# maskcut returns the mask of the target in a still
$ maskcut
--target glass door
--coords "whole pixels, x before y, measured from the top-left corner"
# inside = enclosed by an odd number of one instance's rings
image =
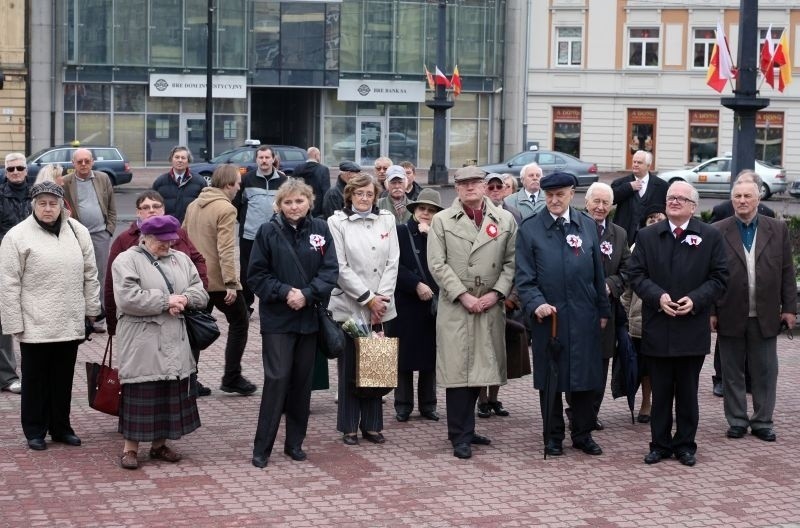
[[[363,167],[372,166],[375,160],[386,152],[386,146],[384,145],[383,120],[372,118],[357,118],[356,134],[354,139],[355,161]]]
[[[202,151],[206,146],[205,129],[205,116],[201,114],[181,114],[180,140],[180,144],[188,147],[195,161],[203,160]]]

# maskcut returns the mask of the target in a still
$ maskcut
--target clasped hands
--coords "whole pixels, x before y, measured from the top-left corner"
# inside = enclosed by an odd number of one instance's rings
[[[168,310],[171,315],[176,316],[185,310],[188,303],[188,299],[185,295],[171,294],[168,299]]]
[[[495,291],[491,291],[479,297],[476,297],[466,292],[460,295],[458,299],[462,305],[469,313],[476,314],[488,311],[492,307],[499,301],[499,294]]]
[[[659,304],[662,311],[667,315],[672,317],[690,314],[693,308],[693,301],[687,296],[682,297],[677,301],[673,301],[668,293],[663,293],[659,300]]]
[[[286,300],[287,305],[294,310],[300,310],[306,306],[307,302],[305,297],[299,289],[293,287],[288,294]]]
[[[419,282],[416,287],[416,292],[420,300],[425,301],[431,300],[433,296],[433,290],[427,285],[421,282]]]
[[[368,307],[371,313],[371,324],[380,324],[388,309],[388,305],[392,298],[377,293],[367,304]]]

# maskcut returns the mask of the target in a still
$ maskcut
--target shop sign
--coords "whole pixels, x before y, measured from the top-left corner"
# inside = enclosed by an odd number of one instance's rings
[[[581,119],[581,107],[553,107],[553,120],[557,122],[571,122],[580,123]]]
[[[206,84],[207,76],[201,75],[162,74],[150,73],[149,92],[150,97],[173,97],[206,98]],[[212,98],[243,99],[247,97],[247,80],[245,76],[214,75],[212,79]]]
[[[339,101],[363,101],[386,102],[425,102],[425,81],[407,81],[340,79],[337,96]]]
[[[783,127],[784,116],[783,112],[758,112],[756,115],[756,127],[764,127],[768,126],[773,127]]]
[[[690,110],[689,119],[691,125],[718,125],[719,121],[719,112],[714,110]]]

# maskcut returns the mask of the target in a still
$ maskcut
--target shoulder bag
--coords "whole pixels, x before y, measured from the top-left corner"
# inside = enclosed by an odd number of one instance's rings
[[[99,364],[95,362],[85,362],[87,377],[88,399],[90,407],[101,412],[118,417],[121,397],[121,386],[117,369],[111,367],[112,361],[112,337],[109,335],[102,362]],[[108,356],[108,364],[105,363]]]
[[[427,280],[427,277],[425,273],[418,255],[418,251],[412,235],[410,229],[405,232],[407,232],[411,246],[414,257],[416,261],[419,272],[422,278]],[[434,293],[431,299],[430,312],[434,317],[437,315],[438,307],[438,295]]]
[[[220,330],[216,323],[216,319],[208,312],[204,310],[191,309],[187,309],[182,312],[186,326],[190,347],[195,350],[204,350],[214,343],[220,335]],[[147,251],[140,249],[140,252],[146,256],[152,264],[161,274],[165,281],[170,294],[174,294],[174,289],[161,268],[158,261],[153,258]]]

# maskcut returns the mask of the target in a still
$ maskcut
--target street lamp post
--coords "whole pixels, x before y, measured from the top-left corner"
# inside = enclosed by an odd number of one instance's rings
[[[214,38],[214,10],[215,12],[214,0],[208,0],[207,36],[206,95],[205,118],[205,161],[209,163],[212,156],[213,118],[213,60]]]
[[[453,101],[448,99],[445,86],[437,83],[435,87],[434,99],[426,101],[426,105],[434,111],[433,143],[432,154],[432,163],[429,171],[428,180],[430,184],[447,184],[449,179],[447,166],[445,162],[446,154],[446,120],[447,110],[453,106]],[[446,64],[446,45],[447,41],[446,22],[446,0],[438,0],[437,41],[437,54],[436,58],[437,64],[444,68]]]

